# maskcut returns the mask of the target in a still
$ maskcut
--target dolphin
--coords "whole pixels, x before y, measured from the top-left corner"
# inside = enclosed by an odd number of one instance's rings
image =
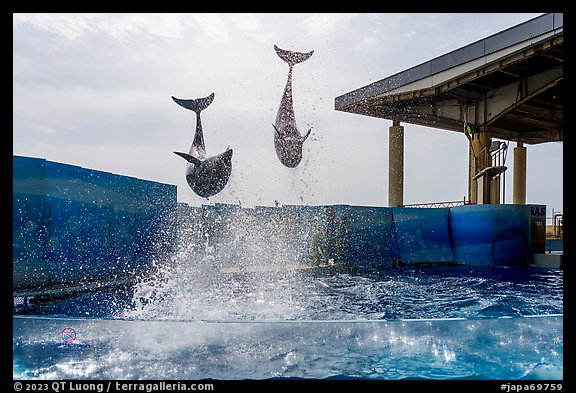
[[[274,45],[274,48],[278,56],[288,64],[289,69],[287,81],[280,104],[274,126],[274,142],[277,155],[282,164],[290,168],[294,168],[299,165],[302,159],[302,147],[304,142],[310,134],[311,127],[303,137],[299,132],[296,125],[293,103],[292,92],[292,73],[294,65],[303,62],[312,56],[314,50],[306,53],[296,52],[281,49]]]
[[[211,157],[207,157],[200,115],[201,111],[207,108],[212,102],[214,98],[214,92],[207,97],[195,99],[179,99],[172,96],[172,99],[179,105],[196,113],[197,120],[196,125],[196,130],[193,142],[188,153],[178,152],[173,152],[188,161],[186,172],[186,179],[191,189],[198,195],[205,198],[208,198],[220,192],[226,185],[229,179],[232,168],[232,158],[233,150],[229,147],[222,153]]]

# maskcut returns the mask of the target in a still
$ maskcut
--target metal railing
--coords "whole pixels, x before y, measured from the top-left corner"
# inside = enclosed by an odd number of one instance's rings
[[[493,145],[487,146],[481,150],[477,157],[475,157],[477,172],[478,172],[488,167],[497,166],[501,166],[505,165],[507,154],[508,147],[506,143],[497,141],[495,141],[498,145]]]
[[[554,208],[552,211],[552,217],[547,217],[547,221],[551,221],[552,223],[552,233],[547,236],[558,239],[563,239],[563,213],[555,211],[554,212]]]
[[[453,207],[465,205],[471,203],[465,199],[467,198],[462,199],[464,200],[453,201],[435,202],[408,204],[401,206],[404,207],[427,208]]]

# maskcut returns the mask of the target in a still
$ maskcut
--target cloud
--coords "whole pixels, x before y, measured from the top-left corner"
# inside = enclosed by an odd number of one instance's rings
[[[139,36],[144,33],[161,38],[176,38],[181,36],[185,26],[180,23],[182,16],[178,14],[167,14],[163,13],[157,14],[87,13],[14,13],[13,18],[13,27],[17,29],[27,25],[31,26],[38,30],[54,34],[69,40],[78,40],[83,39],[89,34],[102,34],[118,40],[129,40]]]
[[[222,14],[208,13],[201,13],[199,14],[194,13],[185,15],[195,22],[202,30],[208,39],[221,43],[228,42],[230,41],[230,37],[228,25],[227,25]]]
[[[305,23],[309,30],[311,34],[315,36],[326,37],[332,34],[339,24],[340,24],[358,16],[360,14],[340,13],[316,13],[305,19]]]
[[[243,14],[234,14],[229,17],[234,23],[238,29],[246,31],[251,32],[259,31],[260,25],[258,17],[254,14],[250,13]]]

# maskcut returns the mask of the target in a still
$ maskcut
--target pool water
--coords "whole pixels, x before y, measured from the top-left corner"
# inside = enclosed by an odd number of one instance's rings
[[[456,266],[436,267],[388,267],[378,270],[323,269],[311,270],[288,269],[270,272],[226,273],[212,273],[193,269],[166,271],[152,278],[141,280],[136,286],[81,295],[74,298],[50,304],[23,307],[14,311],[20,314],[75,317],[156,319],[165,320],[362,320],[426,319],[435,318],[487,318],[555,314],[563,314],[563,270],[511,267],[507,268]]]
[[[15,379],[254,379],[287,378],[321,379],[330,378],[391,379],[539,379],[558,380],[563,378],[563,270],[536,268],[504,268],[464,266],[406,267],[386,267],[379,270],[340,268],[226,272],[210,270],[209,265],[180,264],[159,270],[153,277],[142,280],[132,287],[85,294],[58,302],[14,308],[14,350],[13,373]],[[75,340],[65,342],[63,332],[66,327],[74,329]]]

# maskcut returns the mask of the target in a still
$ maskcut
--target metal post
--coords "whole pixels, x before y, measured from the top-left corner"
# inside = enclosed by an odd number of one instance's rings
[[[513,204],[526,204],[526,158],[527,154],[526,147],[524,147],[521,139],[518,139],[516,148],[514,148],[514,160],[513,183]]]
[[[400,125],[399,121],[395,120],[389,130],[389,190],[388,203],[389,207],[396,207],[403,206],[403,181],[404,159],[404,127]]]

